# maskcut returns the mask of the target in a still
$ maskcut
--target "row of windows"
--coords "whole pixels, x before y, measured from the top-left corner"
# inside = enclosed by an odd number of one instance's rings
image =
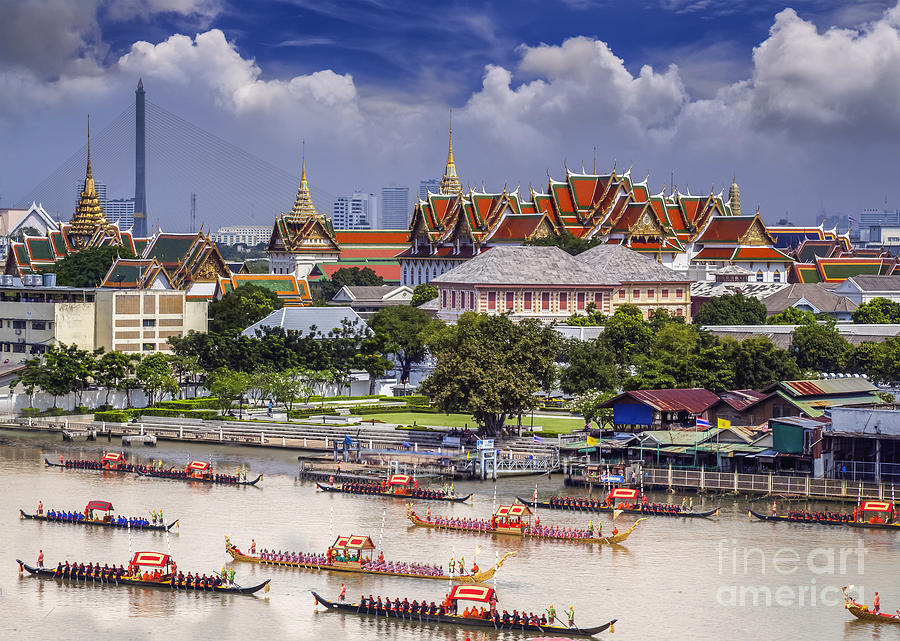
[[[660,295],[661,300],[668,300],[670,297],[670,290],[667,288],[662,288]],[[656,296],[656,289],[648,289],[646,292],[646,298],[650,300],[654,300]],[[682,299],[684,295],[684,290],[678,287],[675,291],[675,299],[678,300]],[[618,290],[618,299],[621,301],[626,299],[626,289],[622,288]],[[641,298],[641,289],[632,289],[632,298],[637,299]]]
[[[8,320],[6,322],[6,327],[10,329],[23,330],[27,328],[28,321],[24,320]],[[40,320],[42,321],[33,320],[35,321],[31,321],[31,330],[45,330],[52,326],[52,322]],[[0,320],[0,326],[2,326],[2,320]]]
[[[599,309],[603,308],[604,301],[602,292],[579,292],[572,294],[568,292],[538,292],[524,291],[519,294],[518,298],[523,312],[531,312],[535,311],[548,312],[553,311],[553,303],[556,302],[560,311],[568,311],[573,303],[576,310],[584,311],[591,302]],[[462,292],[442,290],[441,306],[446,309],[476,309],[476,297],[475,292]],[[488,311],[512,311],[516,310],[517,294],[513,291],[500,292],[488,291],[486,297],[486,303]]]

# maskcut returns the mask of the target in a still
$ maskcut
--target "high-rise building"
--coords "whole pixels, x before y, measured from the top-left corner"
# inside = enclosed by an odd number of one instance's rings
[[[102,205],[108,221],[111,223],[118,223],[120,229],[125,230],[133,228],[135,223],[134,213],[135,211],[135,202],[133,198],[125,198],[121,199],[102,200]]]
[[[381,219],[378,226],[384,229],[406,229],[409,225],[410,208],[409,207],[409,188],[392,184],[381,188]]]
[[[348,196],[340,196],[335,200],[332,215],[332,225],[334,229],[373,229],[378,218],[377,205],[377,196],[358,191]]]
[[[424,179],[419,182],[418,195],[419,200],[426,200],[429,191],[435,194],[440,193],[441,179],[436,178]]]
[[[219,228],[215,234],[210,237],[217,243],[231,246],[241,244],[251,247],[267,242],[271,235],[272,231],[271,227],[266,226],[238,225],[240,226],[228,226]]]

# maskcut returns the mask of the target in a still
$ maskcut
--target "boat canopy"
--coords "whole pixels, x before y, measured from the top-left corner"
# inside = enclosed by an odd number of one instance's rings
[[[877,501],[867,501],[862,503],[860,510],[862,511],[883,512],[892,513],[894,507],[891,502]]]
[[[338,537],[330,548],[339,549],[364,550],[375,549],[375,546],[370,538],[370,537],[362,535],[352,535]]]
[[[114,509],[111,502],[99,500],[92,500],[86,505],[86,510],[110,511]]]
[[[120,462],[124,460],[124,456],[118,452],[105,452],[101,460],[103,461]]]
[[[494,589],[487,586],[477,585],[456,585],[451,590],[449,596],[450,600],[468,600],[486,603],[490,602],[495,594]]]
[[[639,490],[632,488],[614,488],[608,495],[613,498],[630,499],[637,499],[639,495]]]
[[[153,567],[165,567],[168,563],[170,558],[168,554],[153,552],[136,552],[132,560],[132,565],[136,566]]]
[[[501,505],[497,510],[495,514],[498,516],[515,517],[528,516],[532,514],[531,510],[527,506],[515,504],[517,505]]]
[[[388,483],[389,486],[405,486],[410,484],[412,480],[412,477],[408,475],[398,474],[394,474],[389,478]]]
[[[210,463],[203,461],[191,461],[187,466],[187,470],[191,470],[208,471],[210,468]]]

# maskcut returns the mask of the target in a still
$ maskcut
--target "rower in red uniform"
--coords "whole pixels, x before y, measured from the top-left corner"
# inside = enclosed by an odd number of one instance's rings
[[[41,550],[39,550],[39,554],[37,560],[37,565],[40,569],[44,567],[44,555],[41,548]],[[877,598],[877,594],[876,592],[876,596]]]
[[[872,610],[874,614],[879,614],[880,610],[880,599],[879,594],[876,590],[873,605],[873,610]]]

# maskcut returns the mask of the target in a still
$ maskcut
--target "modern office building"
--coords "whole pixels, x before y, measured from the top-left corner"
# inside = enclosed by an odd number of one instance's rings
[[[429,191],[436,194],[440,193],[441,183],[441,179],[437,178],[433,178],[429,179],[424,179],[420,181],[418,191],[418,200],[426,200]]]
[[[105,200],[101,202],[108,221],[111,223],[117,223],[121,229],[127,230],[133,228],[135,219],[134,217],[135,205],[133,198],[125,198],[121,199],[115,199]]]
[[[334,229],[375,229],[378,216],[377,203],[377,198],[374,194],[357,191],[348,196],[339,196],[334,202],[332,214],[332,225]]]
[[[212,235],[212,240],[217,243],[232,246],[242,244],[251,247],[268,242],[272,231],[271,226],[261,226],[242,225],[238,226],[228,226],[219,228],[216,233]]]
[[[377,227],[384,229],[408,229],[410,216],[409,193],[408,187],[392,184],[381,188],[381,219]]]

